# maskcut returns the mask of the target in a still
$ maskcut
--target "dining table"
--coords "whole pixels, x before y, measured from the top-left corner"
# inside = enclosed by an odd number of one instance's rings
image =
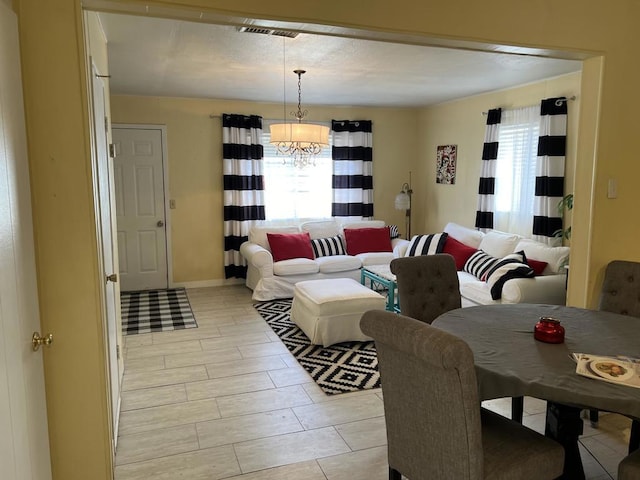
[[[435,319],[432,325],[463,339],[473,351],[480,400],[528,396],[546,400],[547,404],[545,434],[561,443],[565,449],[565,467],[562,479],[585,479],[577,441],[583,432],[583,423],[580,415],[581,409],[594,409],[622,414],[633,419],[640,419],[640,389],[607,381],[590,378],[577,374],[574,353],[602,356],[625,356],[640,359],[640,320],[624,315],[601,311],[566,306],[533,304],[502,304],[462,308],[447,312]],[[564,340],[560,343],[547,343],[534,339],[534,327],[542,317],[557,319],[564,329]],[[638,439],[631,438],[634,445],[636,449]]]

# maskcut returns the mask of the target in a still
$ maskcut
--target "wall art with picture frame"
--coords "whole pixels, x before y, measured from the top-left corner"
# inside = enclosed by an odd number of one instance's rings
[[[457,155],[457,145],[442,145],[437,146],[436,171],[436,183],[451,185],[455,184]]]

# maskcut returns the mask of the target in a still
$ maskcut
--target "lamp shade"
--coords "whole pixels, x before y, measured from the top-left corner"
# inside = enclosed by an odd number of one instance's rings
[[[403,191],[403,192],[398,193],[395,198],[395,208],[399,210],[406,210],[410,209],[411,204],[410,203],[410,198],[409,194]]]
[[[299,123],[284,123],[282,124],[274,124],[270,125],[270,143],[275,144],[287,143],[286,144],[294,143],[298,144],[301,148],[306,148],[313,144],[324,146],[329,146],[329,127],[315,124]]]

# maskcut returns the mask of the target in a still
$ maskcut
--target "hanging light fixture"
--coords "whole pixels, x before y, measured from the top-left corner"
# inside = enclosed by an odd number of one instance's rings
[[[329,127],[317,124],[301,123],[308,112],[301,109],[301,76],[307,71],[299,69],[293,71],[298,77],[298,107],[297,112],[290,112],[298,122],[275,124],[270,125],[270,143],[276,147],[278,153],[291,156],[293,165],[299,168],[303,168],[309,165],[315,165],[315,156],[321,152],[323,147],[328,146]]]

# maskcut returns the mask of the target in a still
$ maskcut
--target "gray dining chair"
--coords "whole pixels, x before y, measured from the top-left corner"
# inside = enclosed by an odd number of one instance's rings
[[[640,262],[616,260],[609,263],[606,268],[598,310],[631,316],[640,323]],[[636,450],[640,445],[640,424],[639,420],[633,420],[632,423],[629,447],[629,452]],[[590,420],[593,427],[597,426],[599,414],[597,410],[590,410]]]
[[[540,480],[558,478],[563,472],[564,450],[558,443],[502,416],[481,408],[478,393],[473,354],[468,345],[461,339],[421,321],[387,311],[372,310],[364,313],[360,323],[362,331],[375,340],[381,377],[388,445],[389,480],[400,480],[402,475],[411,480],[459,480],[502,479]]]
[[[636,480],[640,479],[640,450],[636,450],[621,461],[618,468],[618,480]]]
[[[454,258],[447,254],[437,254],[396,258],[390,262],[390,270],[396,277],[400,308],[402,314],[429,324],[440,315],[448,311],[461,307],[461,298],[458,278]]]

